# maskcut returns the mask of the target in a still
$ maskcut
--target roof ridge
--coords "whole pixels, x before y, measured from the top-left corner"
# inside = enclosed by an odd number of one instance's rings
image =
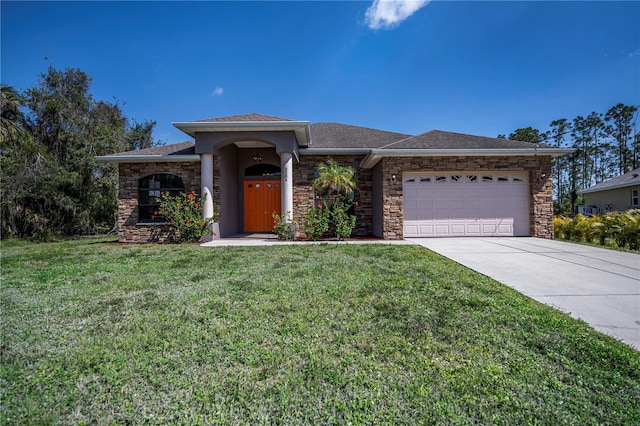
[[[196,120],[193,122],[233,122],[237,121],[240,122],[263,121],[267,122],[272,121],[295,121],[295,120],[254,112],[250,112],[252,113],[229,115],[227,116],[215,117],[204,119]]]
[[[412,139],[434,131],[433,129],[428,131],[421,133],[417,135],[410,135],[405,138],[402,139],[385,145],[380,147],[380,149],[386,149],[396,144],[402,143]]]
[[[379,129],[371,127],[343,123],[335,122],[314,122],[310,125],[320,125],[324,124],[333,125],[337,125],[349,127],[369,130],[377,132],[387,133],[392,134],[403,135],[408,137],[413,136],[406,133]]]

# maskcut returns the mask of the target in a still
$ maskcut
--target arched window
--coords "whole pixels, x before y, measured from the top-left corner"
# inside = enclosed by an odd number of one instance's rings
[[[281,168],[277,166],[265,163],[263,164],[258,164],[247,167],[244,174],[246,177],[250,176],[254,177],[259,176],[281,176]]]
[[[139,212],[139,222],[145,223],[158,222],[162,222],[166,219],[159,215],[154,215],[158,210],[160,206],[159,198],[162,193],[167,192],[174,196],[185,190],[182,179],[178,176],[173,174],[155,174],[144,177],[139,180],[139,196],[138,200]]]

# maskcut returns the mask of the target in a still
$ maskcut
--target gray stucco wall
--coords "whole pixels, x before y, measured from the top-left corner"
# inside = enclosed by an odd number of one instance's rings
[[[597,206],[600,210],[600,212],[605,212],[607,205],[611,205],[611,210],[616,211],[625,211],[634,208],[639,208],[631,205],[631,191],[634,189],[640,191],[640,185],[637,186],[614,189],[610,190],[584,194],[585,200],[585,205],[592,206]]]
[[[382,183],[383,175],[383,169],[382,164],[380,161],[372,170],[372,235],[381,238],[383,237],[383,187]]]
[[[220,218],[220,231],[221,237],[228,237],[239,233],[239,219],[237,197],[240,192],[240,188],[236,177],[238,172],[238,150],[235,145],[229,145],[220,150],[220,181],[225,183],[220,185],[220,201],[221,205]]]

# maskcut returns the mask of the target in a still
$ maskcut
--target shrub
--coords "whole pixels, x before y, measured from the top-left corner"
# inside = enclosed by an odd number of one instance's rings
[[[578,214],[575,218],[570,218],[562,216],[554,217],[554,226],[556,238],[571,240],[579,242],[583,240],[590,243],[595,240],[601,245],[605,245],[615,243],[618,247],[622,248],[626,247],[632,250],[640,250],[640,210],[630,210],[626,212],[614,212],[587,217]]]
[[[628,246],[629,249],[638,250],[640,243],[640,210],[630,210],[626,212],[616,215],[616,223],[618,231],[615,235],[616,242],[619,247],[623,247]]]
[[[596,230],[595,223],[597,223],[597,217],[595,216],[587,217],[580,214],[574,218],[574,224],[573,231],[574,233],[573,238],[577,241],[584,239],[586,242],[591,243],[596,235]]]
[[[554,223],[554,233],[556,238],[563,239],[568,239],[567,231],[568,223],[571,219],[565,216],[556,216],[553,221]]]
[[[329,210],[321,204],[313,206],[305,217],[304,221],[305,229],[305,233],[308,238],[315,241],[321,238],[325,232],[327,232],[329,228]]]
[[[331,207],[331,217],[333,224],[333,229],[338,240],[350,237],[355,226],[356,218],[354,215],[349,215],[348,211],[351,206],[350,200],[347,202],[338,196],[334,201]]]
[[[212,235],[211,223],[216,220],[218,214],[214,214],[213,218],[202,219],[202,211],[206,196],[202,197],[196,195],[195,190],[190,193],[182,192],[174,196],[167,192],[161,193],[160,200],[160,208],[158,212],[154,212],[154,216],[158,215],[162,215],[177,232],[179,242],[196,242],[204,235]]]
[[[276,235],[278,239],[288,241],[292,241],[296,240],[297,236],[297,223],[287,221],[287,219],[289,212],[283,216],[278,215],[277,213],[273,212],[272,216],[274,220],[273,223],[273,231]]]

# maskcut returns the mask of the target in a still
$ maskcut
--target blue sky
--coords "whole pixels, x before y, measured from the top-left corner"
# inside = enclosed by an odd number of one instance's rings
[[[435,129],[490,136],[530,125],[544,131],[552,120],[605,111],[618,102],[640,106],[640,2],[550,2],[427,1],[393,2],[352,1],[214,2],[1,2],[1,82],[22,89],[32,87],[51,63],[55,68],[77,67],[93,77],[91,91],[96,99],[123,102],[126,116],[139,120],[157,120],[155,137],[168,144],[190,139],[170,123],[254,112],[313,122],[337,122],[413,134]]]

